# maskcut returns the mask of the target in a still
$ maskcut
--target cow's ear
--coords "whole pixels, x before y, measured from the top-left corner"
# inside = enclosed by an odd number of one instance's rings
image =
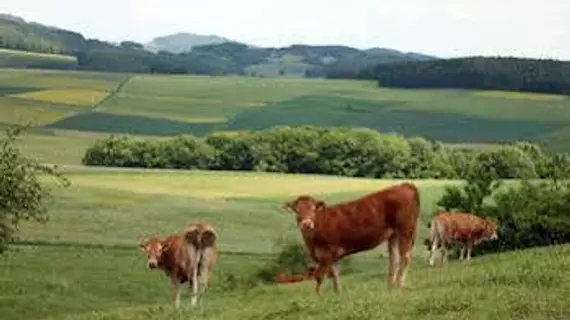
[[[146,250],[145,242],[141,241],[138,245],[138,248],[143,251],[147,251]]]
[[[316,209],[319,210],[326,208],[326,203],[323,201],[317,201],[316,205]]]
[[[292,211],[293,213],[292,206],[291,202],[286,202],[282,205],[281,209],[290,213],[292,213]]]
[[[170,247],[170,243],[164,243],[163,241],[161,251],[163,252],[167,251]]]

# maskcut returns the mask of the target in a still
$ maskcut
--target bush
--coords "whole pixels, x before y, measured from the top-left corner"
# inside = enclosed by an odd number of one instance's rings
[[[561,183],[558,179],[534,183],[524,180],[519,184],[507,188],[501,191],[497,191],[500,184],[494,168],[485,163],[476,171],[472,171],[467,183],[463,188],[449,187],[437,204],[447,210],[457,210],[470,213],[484,217],[489,217],[497,222],[499,226],[499,240],[483,243],[473,249],[473,256],[490,252],[500,252],[542,246],[566,243],[570,243],[570,187],[570,182]],[[454,256],[458,256],[458,246],[454,250]]]
[[[55,168],[42,165],[35,160],[23,156],[15,145],[16,140],[26,127],[17,127],[7,129],[5,136],[0,139],[0,253],[4,252],[12,241],[21,221],[30,220],[43,223],[47,222],[49,217],[45,203],[51,196],[50,190],[40,183],[39,175],[43,174],[54,177],[66,187],[69,186],[69,181]]]
[[[261,282],[272,283],[277,275],[281,273],[286,273],[291,275],[296,274],[305,274],[311,264],[314,264],[311,259],[304,244],[297,240],[289,239],[277,239],[277,245],[280,249],[274,260],[268,263],[257,272],[254,277]],[[351,263],[351,257],[344,257],[340,263],[340,272],[344,275],[352,272]]]
[[[417,137],[407,138],[394,134],[382,134],[374,130],[362,128],[335,128],[304,126],[298,127],[286,127],[282,126],[260,131],[246,131],[235,134],[215,133],[203,138],[198,138],[190,135],[180,136],[165,140],[135,140],[131,138],[114,136],[98,141],[86,151],[82,162],[87,165],[130,167],[252,171],[323,174],[355,177],[416,179],[421,178],[450,179],[466,179],[471,171],[480,167],[493,168],[495,174],[501,179],[530,178],[570,177],[570,156],[566,154],[551,156],[544,154],[538,146],[524,142],[506,145],[493,150],[450,149],[439,142]]]
[[[533,183],[524,180],[520,185],[509,187],[506,191],[498,193],[493,197],[495,204],[487,209],[487,213],[500,222],[499,240],[480,247],[479,252],[496,252],[568,243],[570,242],[570,183],[559,184],[552,181]]]

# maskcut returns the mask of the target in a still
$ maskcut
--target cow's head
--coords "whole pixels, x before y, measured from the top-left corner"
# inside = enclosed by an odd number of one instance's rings
[[[486,224],[485,228],[485,232],[489,240],[497,240],[498,238],[498,224],[493,221],[487,218],[488,219],[485,219]]]
[[[297,198],[291,202],[285,202],[281,208],[296,215],[297,224],[301,229],[306,230],[310,230],[314,229],[314,224],[316,213],[320,210],[326,207],[325,201],[318,201],[312,197],[307,195],[302,195]]]
[[[157,268],[160,264],[164,252],[168,249],[168,245],[160,239],[156,238],[152,238],[142,242],[138,245],[147,255],[148,260],[147,262],[147,266],[149,269],[153,269]]]

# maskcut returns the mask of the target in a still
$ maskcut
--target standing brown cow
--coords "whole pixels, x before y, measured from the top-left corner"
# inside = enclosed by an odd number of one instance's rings
[[[216,263],[218,254],[218,235],[212,226],[204,223],[191,223],[182,234],[176,234],[168,236],[164,239],[152,238],[140,244],[140,246],[147,254],[148,258],[147,265],[149,269],[161,268],[170,279],[174,290],[174,302],[176,307],[179,308],[182,285],[188,281],[192,289],[192,294],[191,305],[194,307],[207,288],[209,277]]]
[[[463,245],[460,254],[460,260],[463,260],[466,250],[467,260],[471,260],[471,253],[472,247],[486,241],[498,239],[497,231],[498,227],[494,222],[481,218],[475,215],[466,213],[449,213],[440,211],[432,220],[428,226],[429,230],[429,239],[427,242],[430,252],[429,259],[429,265],[434,267],[435,251],[439,248],[441,251],[441,265],[447,257],[447,245],[453,243],[459,243]]]
[[[404,285],[407,270],[412,258],[412,250],[415,240],[420,211],[420,204],[419,193],[415,185],[408,183],[403,183],[373,193],[352,201],[328,206],[322,201],[318,201],[307,195],[298,196],[294,201],[284,203],[283,209],[295,214],[298,226],[301,231],[306,245],[312,258],[318,265],[315,275],[316,284],[315,294],[320,296],[320,289],[325,273],[331,269],[333,276],[334,292],[340,293],[340,283],[338,262],[344,257],[355,253],[372,249],[387,240],[390,260],[388,278],[388,283],[391,287],[397,281],[400,286]]]

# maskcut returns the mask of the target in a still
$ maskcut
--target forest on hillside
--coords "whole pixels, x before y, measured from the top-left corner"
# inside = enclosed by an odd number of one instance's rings
[[[435,57],[414,53],[405,53],[394,50],[377,48],[366,50],[360,50],[345,46],[320,46],[296,45],[280,48],[259,48],[236,42],[217,43],[192,47],[191,51],[176,53],[161,50],[154,52],[149,50],[142,44],[130,41],[124,41],[117,44],[95,39],[87,39],[79,33],[25,21],[18,17],[0,15],[0,48],[45,53],[67,54],[78,58],[77,69],[87,70],[144,73],[223,75],[241,75],[264,76],[249,67],[255,66],[272,65],[279,69],[278,74],[287,73],[287,64],[292,63],[295,68],[304,70],[300,76],[325,77],[349,66],[353,68],[371,67],[379,63],[427,60]]]
[[[415,53],[404,53],[396,50],[377,48],[361,50],[345,46],[323,46],[293,45],[281,48],[259,48],[236,42],[229,42],[195,46],[188,52],[175,53],[162,50],[155,52],[147,50],[143,44],[125,40],[117,44],[95,39],[87,39],[79,33],[29,22],[17,17],[0,14],[0,48],[45,53],[67,54],[78,58],[73,67],[82,70],[110,71],[115,72],[213,75],[245,75],[263,77],[267,69],[272,70],[275,75],[287,74],[292,68],[300,76],[315,78],[369,79],[378,81],[379,86],[405,88],[448,88],[504,90],[570,94],[570,62],[565,61],[503,57],[474,57],[443,59]],[[62,68],[62,64],[54,60],[30,63],[29,67]]]
[[[570,62],[544,59],[526,59],[510,57],[470,57],[462,58],[416,62],[412,62],[377,65],[368,71],[378,82],[379,86],[386,87],[411,88],[451,88],[474,89],[492,89],[533,92],[570,94]],[[361,76],[366,79],[368,75],[363,72]]]

